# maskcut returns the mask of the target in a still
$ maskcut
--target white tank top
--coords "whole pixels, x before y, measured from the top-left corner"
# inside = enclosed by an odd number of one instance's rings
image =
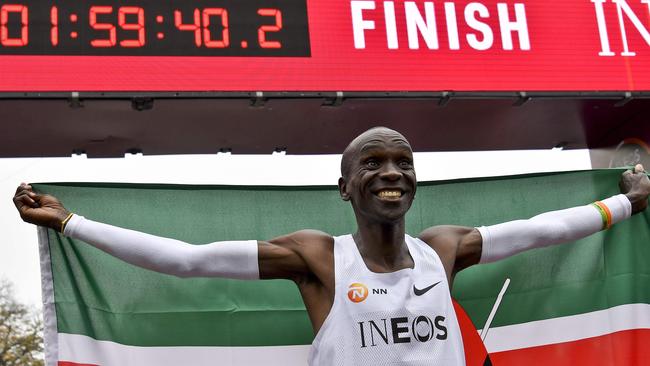
[[[367,268],[351,235],[335,237],[334,249],[335,267],[335,296],[332,308],[312,344],[309,357],[309,366],[342,366],[355,365],[366,366],[389,365],[441,365],[448,366],[465,365],[464,352],[460,330],[451,299],[449,287],[442,263],[435,251],[421,240],[406,235],[405,240],[414,263],[414,269],[407,268],[390,273],[374,273]]]

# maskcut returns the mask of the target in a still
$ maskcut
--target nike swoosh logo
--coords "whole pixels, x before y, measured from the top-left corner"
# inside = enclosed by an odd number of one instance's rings
[[[422,289],[419,289],[414,286],[416,285],[413,285],[413,289],[416,296],[421,296],[430,290],[441,282],[442,281],[439,281],[429,286]]]

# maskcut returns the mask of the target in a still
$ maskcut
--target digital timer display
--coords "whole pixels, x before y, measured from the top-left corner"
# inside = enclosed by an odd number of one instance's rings
[[[650,24],[648,20],[650,0],[572,0],[550,1],[498,0],[77,0],[0,0],[0,98],[28,93],[111,92],[246,92],[433,92],[458,92],[649,91],[650,86]]]
[[[41,0],[16,0],[9,2],[0,2],[0,55],[73,55],[194,56],[279,56],[310,57],[309,33],[305,0],[175,0],[168,1],[146,0],[122,1],[113,0],[45,2]]]

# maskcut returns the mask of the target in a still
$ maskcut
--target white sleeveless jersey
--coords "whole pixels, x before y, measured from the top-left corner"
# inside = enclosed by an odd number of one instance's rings
[[[465,365],[464,352],[460,330],[451,299],[449,287],[441,260],[432,248],[422,241],[407,235],[405,240],[414,262],[414,267],[390,273],[374,273],[367,268],[351,235],[335,237],[334,251],[335,265],[335,297],[331,310],[313,342],[308,362],[312,366],[340,366],[357,365],[361,366],[398,365],[441,365],[448,366]]]

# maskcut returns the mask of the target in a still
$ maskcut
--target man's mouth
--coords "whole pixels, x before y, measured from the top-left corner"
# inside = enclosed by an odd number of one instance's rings
[[[399,190],[390,190],[384,189],[386,190],[380,190],[380,191],[376,193],[379,198],[387,200],[398,200],[402,197],[402,192]]]

